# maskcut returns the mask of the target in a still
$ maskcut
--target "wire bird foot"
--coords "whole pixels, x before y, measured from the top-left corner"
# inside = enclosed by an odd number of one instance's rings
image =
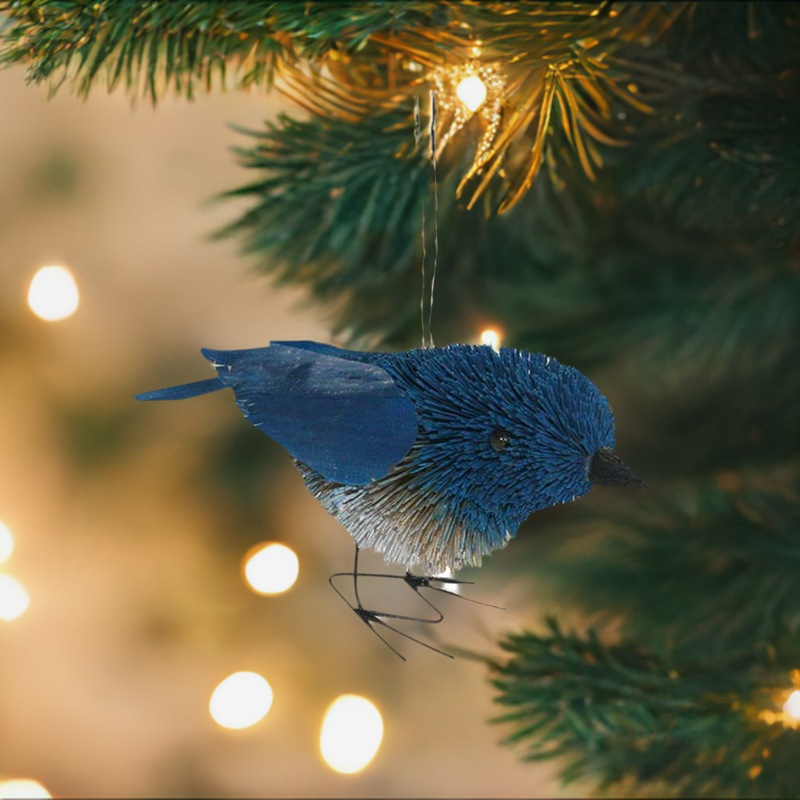
[[[419,594],[419,588],[428,588],[460,599],[487,607],[499,610],[505,610],[505,608],[473,599],[464,597],[454,592],[438,587],[432,585],[430,581],[435,581],[450,584],[456,584],[473,585],[473,581],[466,581],[440,576],[431,576],[427,577],[417,576],[409,572],[403,578],[406,582],[413,590]],[[431,605],[421,594],[420,597]],[[400,577],[388,575],[382,577]]]
[[[438,608],[418,591],[422,588],[429,588],[454,597],[488,607],[505,610],[497,606],[462,597],[454,592],[432,585],[433,581],[449,584],[472,584],[472,582],[459,580],[447,577],[425,576],[418,576],[408,572],[402,576],[378,573],[358,573],[358,559],[359,549],[356,545],[353,572],[337,573],[329,577],[330,586],[383,643],[402,660],[407,661],[376,629],[373,625],[380,625],[426,648],[452,659],[453,656],[401,631],[383,620],[392,619],[431,624],[437,624],[445,618]],[[357,579],[360,577],[372,577],[402,580],[436,613],[437,618],[433,619],[381,612],[364,608],[359,597]],[[355,606],[338,590],[332,580],[337,577],[352,577],[357,606]]]

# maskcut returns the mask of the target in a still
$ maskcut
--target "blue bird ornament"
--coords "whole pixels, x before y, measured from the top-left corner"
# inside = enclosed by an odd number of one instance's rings
[[[484,555],[506,546],[524,520],[538,510],[577,499],[596,485],[640,488],[648,485],[614,454],[614,419],[607,400],[584,374],[542,354],[502,347],[498,352],[487,346],[455,345],[393,353],[363,353],[312,342],[272,342],[269,347],[230,351],[202,350],[217,371],[217,378],[136,395],[139,400],[175,400],[231,388],[246,419],[289,451],[309,491],[352,535],[358,549],[373,548],[389,562],[402,565],[414,590],[436,579],[414,577],[412,569],[432,577],[465,566],[479,566]],[[365,611],[359,602],[355,609],[366,622],[381,622],[376,612]]]

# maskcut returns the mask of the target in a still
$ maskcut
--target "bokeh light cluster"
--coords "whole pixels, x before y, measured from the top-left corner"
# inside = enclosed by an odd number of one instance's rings
[[[366,698],[350,694],[338,697],[325,712],[321,725],[319,745],[323,760],[331,769],[343,774],[353,774],[365,768],[378,752],[383,736],[383,719],[376,706]],[[209,712],[213,721],[223,729],[240,730],[254,726],[265,718],[273,705],[273,689],[264,677],[252,671],[238,671],[223,679],[210,694]],[[299,558],[289,546],[277,542],[263,542],[249,549],[242,562],[242,576],[247,586],[255,593],[266,596],[283,594],[293,587],[299,575]],[[28,295],[28,306],[38,318],[50,322],[66,319],[77,310],[79,302],[77,283],[69,270],[58,265],[38,269],[30,284]],[[0,619],[10,621],[20,616],[29,606],[29,595],[15,577],[0,573]],[[47,790],[37,781],[26,778],[16,778],[0,782],[0,797],[49,797]],[[14,549],[14,539],[8,527],[0,521],[0,566],[8,560]]]
[[[0,620],[9,622],[19,617],[28,609],[30,601],[28,594],[20,582],[11,575],[0,571]],[[14,540],[10,530],[4,523],[0,522],[0,568],[9,559],[14,549]]]
[[[14,620],[23,614],[29,606],[29,598],[25,589],[13,576],[0,572],[0,620],[7,622]],[[51,797],[47,790],[37,781],[27,778],[12,778],[10,779],[0,779],[0,800],[7,798],[47,798]],[[14,537],[6,524],[0,521],[0,568],[8,561],[14,550]]]

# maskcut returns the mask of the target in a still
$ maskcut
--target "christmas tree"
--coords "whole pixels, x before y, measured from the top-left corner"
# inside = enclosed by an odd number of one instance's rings
[[[635,501],[616,495],[536,514],[516,539],[517,565],[561,610],[545,627],[509,634],[501,643],[506,656],[486,659],[509,743],[526,759],[557,759],[566,781],[580,778],[617,793],[795,796],[800,790],[793,759],[800,742],[800,593],[793,585],[800,554],[799,414],[800,386],[800,109],[796,60],[800,51],[800,6],[780,3],[705,3],[207,2],[3,2],[2,63],[28,65],[31,81],[75,85],[80,93],[119,87],[153,102],[172,90],[191,97],[221,81],[281,91],[302,110],[258,131],[237,155],[253,179],[227,195],[250,200],[249,211],[217,235],[237,238],[246,256],[278,282],[303,286],[330,314],[332,333],[356,347],[405,349],[419,345],[420,325],[431,321],[437,344],[469,341],[482,326],[500,325],[505,346],[545,352],[586,372],[608,394],[617,416],[617,449],[654,487]]]

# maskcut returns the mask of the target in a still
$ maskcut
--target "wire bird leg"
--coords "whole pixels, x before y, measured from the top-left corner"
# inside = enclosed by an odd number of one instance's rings
[[[402,660],[407,661],[375,628],[374,624],[380,625],[420,645],[449,658],[454,657],[409,635],[386,623],[383,619],[392,619],[431,624],[437,624],[444,619],[443,613],[419,592],[420,588],[429,588],[471,602],[494,608],[500,607],[461,597],[453,592],[431,585],[432,580],[449,584],[472,584],[472,582],[443,577],[429,576],[431,577],[416,576],[409,572],[402,576],[387,574],[363,573],[358,572],[358,556],[360,548],[356,544],[353,572],[337,573],[329,577],[329,584],[336,592],[370,629],[380,639]],[[362,605],[358,591],[358,577],[373,577],[402,580],[435,612],[438,618],[434,619],[422,618],[377,611],[367,609]],[[353,606],[332,582],[335,577],[352,577],[357,606]]]
[[[432,586],[430,582],[434,581],[451,584],[458,584],[473,585],[473,581],[466,581],[440,576],[431,576],[427,577],[417,576],[407,571],[404,579],[409,586],[424,600],[430,604],[419,592],[419,588],[429,588],[442,593],[470,602],[499,610],[505,610],[505,608],[473,599],[464,597],[458,594],[436,586]],[[386,577],[397,577],[395,576],[387,575]]]
[[[427,619],[370,610],[364,608],[360,600],[357,581],[358,577],[380,577],[398,579],[404,579],[405,576],[382,575],[358,572],[358,560],[359,548],[356,544],[353,572],[339,573],[330,576],[329,582],[333,589],[376,635],[402,660],[407,661],[375,628],[374,624],[380,625],[408,639],[449,658],[454,657],[409,635],[386,623],[383,618],[402,620],[435,624],[443,620],[443,615],[424,596],[419,596],[438,614],[438,619]],[[334,584],[333,579],[341,576],[352,577],[357,606],[353,606]]]

